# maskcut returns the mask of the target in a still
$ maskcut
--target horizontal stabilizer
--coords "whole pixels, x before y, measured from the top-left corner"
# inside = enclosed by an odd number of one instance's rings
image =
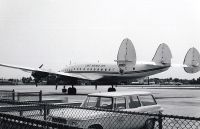
[[[161,44],[160,44],[152,60],[154,62],[157,64],[164,65],[171,65],[171,61],[172,55],[170,49],[167,44],[163,43]]]
[[[183,64],[187,66],[188,67],[184,67],[184,70],[188,73],[195,73],[199,71],[200,71],[200,55],[197,49],[193,47],[194,48],[190,48],[187,53],[184,60]]]

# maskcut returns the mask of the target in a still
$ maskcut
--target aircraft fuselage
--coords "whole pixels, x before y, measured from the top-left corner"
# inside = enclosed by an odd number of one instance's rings
[[[68,73],[72,73],[79,74],[83,76],[103,76],[99,79],[94,81],[112,81],[117,82],[121,80],[131,80],[139,78],[141,78],[163,72],[169,69],[170,65],[168,66],[153,65],[149,64],[136,64],[135,67],[124,72],[123,74],[119,72],[120,70],[120,69],[117,65],[111,64],[86,64],[82,65],[76,65],[70,66],[62,70],[62,72]]]

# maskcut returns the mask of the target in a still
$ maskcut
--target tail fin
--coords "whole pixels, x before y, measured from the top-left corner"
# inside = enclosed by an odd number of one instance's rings
[[[127,38],[123,40],[118,51],[117,59],[116,61],[118,65],[119,68],[124,71],[125,69],[125,71],[131,69],[129,68],[133,69],[135,67],[136,61],[136,54],[135,49],[130,39]]]
[[[163,43],[161,44],[160,44],[152,60],[154,62],[157,64],[164,65],[171,65],[171,61],[172,55],[170,49],[167,44]]]
[[[184,60],[183,64],[187,66],[188,67],[184,67],[184,70],[188,73],[195,73],[199,71],[200,71],[200,55],[197,49],[193,47],[194,48],[190,48],[187,53]]]

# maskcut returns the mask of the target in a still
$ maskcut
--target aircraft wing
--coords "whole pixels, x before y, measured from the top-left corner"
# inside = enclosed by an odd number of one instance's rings
[[[0,66],[9,68],[18,69],[28,72],[39,71],[37,72],[42,71],[41,69],[37,68],[37,69],[26,67],[17,66],[13,65],[4,64],[0,64]]]
[[[26,72],[35,72],[44,73],[48,73],[53,75],[62,76],[75,78],[87,80],[97,80],[101,78],[103,77],[101,75],[84,73],[70,73],[60,72],[56,72],[51,70],[47,70],[38,68],[34,69],[36,68],[23,67],[14,65],[3,64],[0,64],[0,66],[10,68],[22,70]]]
[[[54,74],[63,76],[77,78],[87,80],[91,80],[92,81],[97,80],[103,77],[103,76],[95,74],[89,73],[91,74],[85,73],[69,73],[59,72],[55,72],[57,73],[52,73]]]

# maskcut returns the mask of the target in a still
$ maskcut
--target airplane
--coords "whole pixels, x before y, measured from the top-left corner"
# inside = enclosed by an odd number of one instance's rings
[[[28,72],[33,72],[31,74],[34,78],[36,87],[40,81],[44,78],[51,76],[56,76],[56,83],[62,80],[73,86],[68,88],[68,90],[63,87],[62,91],[64,92],[68,91],[68,95],[73,95],[77,94],[77,90],[74,86],[79,82],[77,81],[84,80],[89,81],[96,85],[103,84],[107,84],[112,85],[112,87],[108,88],[108,92],[117,91],[113,86],[117,84],[122,81],[129,81],[142,78],[159,73],[163,72],[167,70],[172,66],[171,63],[172,55],[168,45],[164,43],[160,44],[151,62],[136,62],[136,53],[135,49],[131,40],[126,37],[122,42],[119,48],[117,56],[117,60],[115,60],[116,64],[98,64],[100,63],[92,64],[87,64],[73,65],[56,72],[42,69],[43,64],[38,68],[31,68],[5,64],[0,64],[0,66],[11,68],[18,69]],[[200,55],[197,49],[193,47],[189,49],[186,55],[184,61],[182,66],[187,73],[195,73],[200,71]],[[56,86],[57,88],[57,83]]]

